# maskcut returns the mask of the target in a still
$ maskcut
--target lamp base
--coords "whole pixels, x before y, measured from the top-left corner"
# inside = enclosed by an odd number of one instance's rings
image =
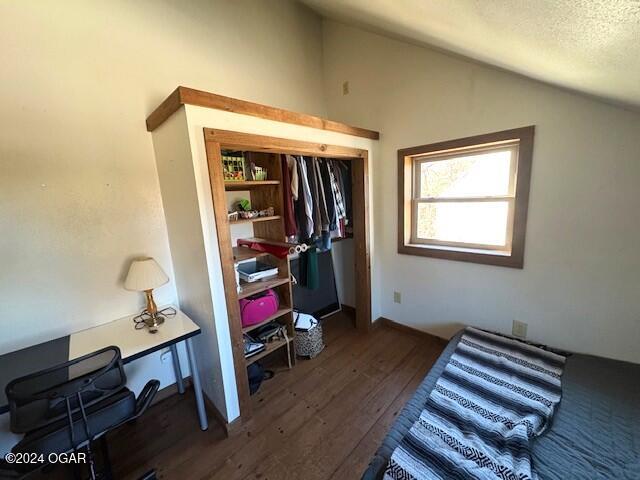
[[[165,319],[162,315],[158,314],[152,315],[145,311],[145,312],[142,313],[145,314],[144,322],[149,329],[155,328],[157,332],[157,327],[163,323],[164,323]]]
[[[159,326],[168,318],[174,317],[177,313],[174,307],[167,307],[155,313],[156,314],[151,314],[146,308],[138,315],[133,318],[135,329],[140,329],[147,328],[150,333],[157,333]]]

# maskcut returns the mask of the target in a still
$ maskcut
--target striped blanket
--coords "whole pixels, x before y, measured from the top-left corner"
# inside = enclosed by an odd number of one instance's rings
[[[522,342],[469,327],[465,331],[447,365],[432,391],[420,416],[394,451],[385,471],[384,480],[439,479],[525,480],[538,478],[531,465],[531,442],[546,429],[561,398],[561,377],[566,358]]]

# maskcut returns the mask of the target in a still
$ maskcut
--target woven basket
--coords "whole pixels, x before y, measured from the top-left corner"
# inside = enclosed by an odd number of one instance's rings
[[[296,355],[300,357],[313,358],[317,356],[324,349],[323,334],[322,328],[320,323],[319,323],[308,331],[296,331],[295,334],[295,343],[294,341]]]

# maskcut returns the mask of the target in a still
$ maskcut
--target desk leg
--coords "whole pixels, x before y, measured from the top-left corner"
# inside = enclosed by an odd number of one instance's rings
[[[172,344],[169,348],[170,348],[176,381],[177,386],[179,394],[184,394],[185,390],[183,380],[180,363],[176,346],[176,344]]]
[[[193,383],[200,426],[203,431],[208,429],[208,421],[205,408],[201,384],[196,360],[192,344],[192,339],[188,337],[185,341]]]

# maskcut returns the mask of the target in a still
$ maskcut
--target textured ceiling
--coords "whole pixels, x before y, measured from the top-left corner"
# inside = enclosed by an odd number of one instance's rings
[[[301,0],[324,16],[355,24],[415,42],[427,44],[556,85],[592,95],[638,110],[640,106],[640,0]]]

